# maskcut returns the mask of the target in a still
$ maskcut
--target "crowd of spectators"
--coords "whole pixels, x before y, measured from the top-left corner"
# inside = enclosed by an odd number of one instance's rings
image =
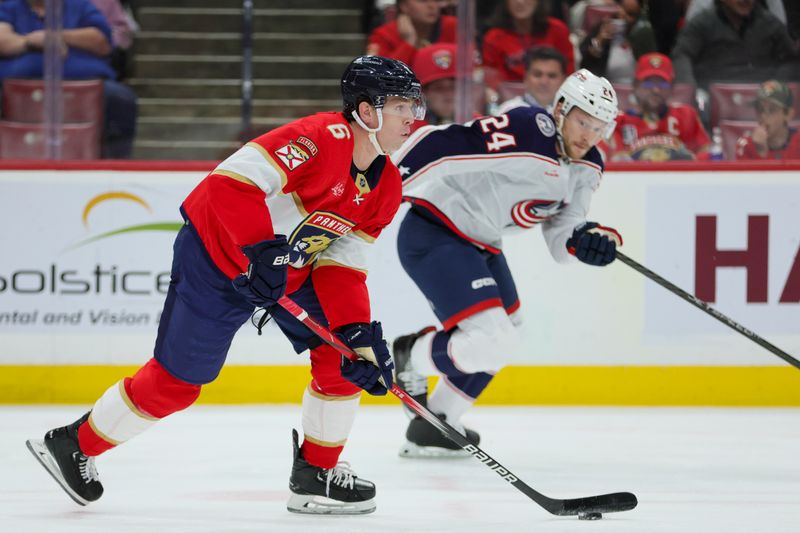
[[[62,79],[67,80],[103,80],[103,122],[101,126],[101,156],[105,158],[127,158],[131,156],[136,128],[137,98],[132,89],[123,82],[127,72],[127,55],[137,26],[118,0],[64,0],[62,9],[63,21],[61,40],[57,45],[62,55]],[[45,0],[1,0],[0,5],[0,83],[7,79],[42,79],[44,74],[45,25],[46,5]]]
[[[523,104],[552,109],[554,92],[565,76],[583,67],[609,79],[618,90],[620,109],[617,132],[605,147],[607,157],[617,160],[800,158],[800,132],[792,110],[800,89],[800,2],[793,0],[488,0],[477,3],[477,10],[475,83],[482,84],[486,97],[475,113],[501,113]],[[438,124],[452,120],[455,71],[434,66],[455,63],[456,24],[454,3],[437,0],[398,0],[382,11],[386,18],[368,37],[367,51],[404,60],[427,81],[434,70],[443,82],[423,81],[424,89],[436,108],[447,100],[447,112],[432,111],[428,122]],[[713,109],[729,94],[742,112],[740,117],[723,117]],[[739,87],[732,93],[717,87]],[[734,133],[733,143],[724,142]]]

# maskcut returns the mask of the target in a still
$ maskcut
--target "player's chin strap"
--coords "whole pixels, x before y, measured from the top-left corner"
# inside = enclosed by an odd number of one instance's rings
[[[378,119],[378,127],[373,129],[367,126],[359,116],[357,110],[352,110],[352,116],[361,128],[368,132],[368,137],[372,145],[380,156],[386,155],[389,153],[382,149],[377,139],[377,132],[381,130],[383,122],[382,112],[382,108],[376,108]]]
[[[560,156],[566,163],[570,163],[571,159],[567,153],[566,148],[564,144],[563,137],[561,131],[561,127],[566,116],[563,112],[563,105],[562,110],[558,115],[554,117],[556,121],[556,138],[558,151]]]

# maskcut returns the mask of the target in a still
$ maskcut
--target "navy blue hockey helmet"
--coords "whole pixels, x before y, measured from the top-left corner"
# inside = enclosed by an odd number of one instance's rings
[[[424,117],[424,105],[422,98],[421,85],[412,70],[404,63],[398,60],[377,56],[361,56],[354,59],[344,71],[341,82],[342,95],[345,114],[350,115],[362,101],[370,102],[376,109],[382,109],[388,96],[399,96],[410,99],[418,104]]]

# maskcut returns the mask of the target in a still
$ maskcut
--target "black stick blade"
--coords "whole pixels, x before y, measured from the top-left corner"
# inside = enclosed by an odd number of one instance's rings
[[[560,508],[548,509],[552,514],[563,516],[577,515],[583,513],[606,513],[627,511],[635,508],[639,502],[634,494],[627,492],[622,492],[581,498],[560,500]]]

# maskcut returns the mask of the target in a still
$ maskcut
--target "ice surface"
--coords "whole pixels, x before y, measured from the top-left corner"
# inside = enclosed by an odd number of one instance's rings
[[[627,490],[639,496],[639,507],[631,512],[604,515],[601,521],[581,521],[574,517],[553,517],[476,460],[410,460],[397,457],[407,420],[399,407],[362,407],[344,455],[358,474],[377,483],[377,511],[371,515],[352,517],[299,516],[285,511],[291,462],[290,427],[299,427],[300,406],[197,406],[166,420],[144,434],[96,460],[106,494],[87,508],[75,505],[28,452],[23,441],[78,418],[87,406],[0,407],[0,454],[5,468],[0,476],[0,532],[151,532],[310,532],[481,532],[628,533],[798,533],[800,524],[800,409],[544,408],[476,408],[464,418],[467,425],[481,431],[483,449],[536,490],[553,497],[575,497]]]

